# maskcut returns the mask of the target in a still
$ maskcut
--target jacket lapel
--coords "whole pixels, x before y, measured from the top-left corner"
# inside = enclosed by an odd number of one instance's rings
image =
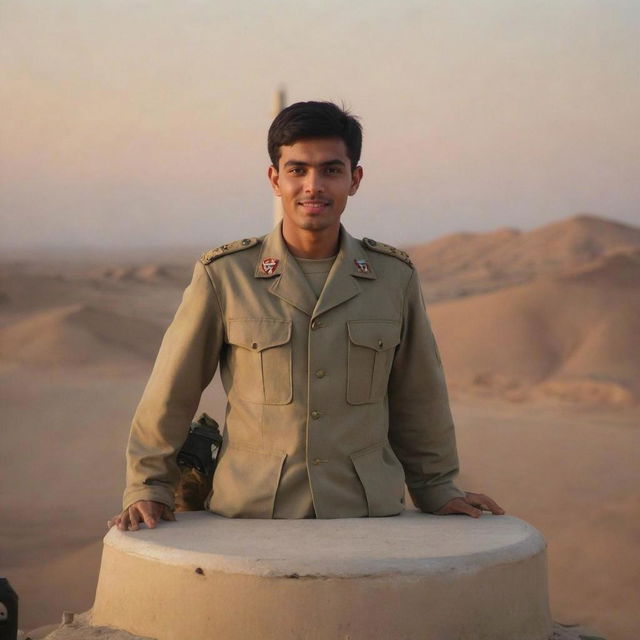
[[[314,293],[295,259],[289,252],[283,239],[281,231],[281,224],[277,224],[273,231],[264,237],[254,276],[258,278],[273,278],[273,282],[269,288],[269,292],[307,314],[311,316],[317,301]]]
[[[345,229],[341,224],[340,233],[340,249],[322,292],[313,312],[313,316],[316,317],[345,302],[361,293],[362,289],[357,280],[358,278],[375,279],[376,275],[368,261],[365,251],[360,242],[347,233]]]

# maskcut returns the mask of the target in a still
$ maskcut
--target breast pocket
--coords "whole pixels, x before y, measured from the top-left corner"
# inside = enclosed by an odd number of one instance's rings
[[[399,322],[393,321],[380,321],[359,320],[347,322],[349,339],[348,354],[347,400],[351,404],[363,404],[377,402],[384,398],[395,351],[395,347],[399,344],[401,327]]]
[[[231,387],[228,391],[249,402],[265,404],[288,404],[292,399],[292,354],[291,343],[292,321],[266,318],[231,319],[228,324],[228,341],[231,346],[229,358],[229,367],[232,373]]]

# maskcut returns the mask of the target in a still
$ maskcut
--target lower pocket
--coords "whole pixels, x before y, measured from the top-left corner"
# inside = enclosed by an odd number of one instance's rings
[[[285,452],[264,451],[241,445],[229,444],[219,457],[213,481],[213,491],[209,505],[210,511],[229,517],[262,518],[272,518],[276,493],[279,485],[282,469],[286,456]]]
[[[401,464],[388,444],[378,444],[371,447],[352,453],[350,457],[365,491],[369,516],[381,516],[396,515],[404,509],[404,494],[405,476]]]

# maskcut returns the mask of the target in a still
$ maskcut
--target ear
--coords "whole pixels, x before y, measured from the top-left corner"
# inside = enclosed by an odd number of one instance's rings
[[[276,168],[271,164],[268,169],[268,178],[272,188],[276,196],[281,196],[279,184],[279,174]]]
[[[352,173],[352,177],[351,186],[349,192],[350,196],[354,195],[358,189],[363,176],[363,169],[361,166],[357,166],[355,170]]]

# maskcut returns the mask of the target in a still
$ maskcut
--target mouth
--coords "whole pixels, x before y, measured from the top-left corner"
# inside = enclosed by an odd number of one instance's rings
[[[327,200],[320,200],[317,199],[313,200],[307,200],[299,201],[299,205],[303,207],[306,211],[311,212],[320,212],[330,206],[331,201]]]

